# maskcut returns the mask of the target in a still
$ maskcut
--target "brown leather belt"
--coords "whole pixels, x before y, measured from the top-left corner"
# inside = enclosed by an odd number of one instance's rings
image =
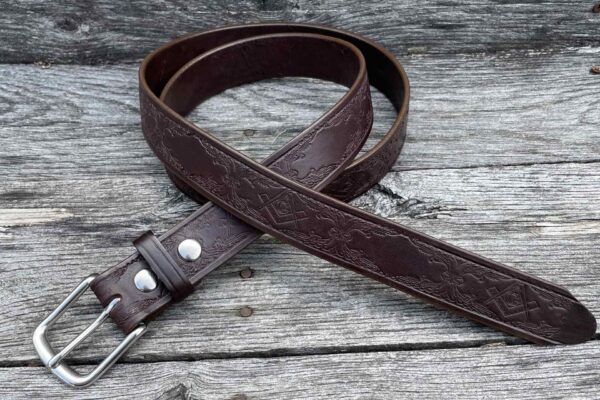
[[[148,231],[134,242],[138,252],[98,276],[89,277],[75,292],[79,293],[90,286],[113,320],[128,334],[126,348],[146,330],[142,324],[173,303],[186,297],[202,278],[265,233],[319,257],[362,274],[475,321],[540,344],[579,343],[594,336],[597,324],[591,313],[564,288],[458,248],[391,221],[350,206],[346,202],[365,192],[382,178],[397,159],[405,137],[409,98],[409,82],[401,65],[388,50],[362,36],[327,27],[301,24],[259,24],[224,28],[188,35],[157,49],[144,60],[139,72],[142,127],[147,141],[178,188],[200,202],[208,201],[200,209],[159,238]],[[223,90],[249,82],[284,76],[313,77],[348,86],[346,94],[316,122],[260,164],[237,152],[185,118],[198,104]],[[371,130],[373,116],[369,85],[373,85],[391,101],[397,112],[395,122],[381,141],[369,151],[356,158]],[[41,358],[57,375],[73,385],[88,385],[107,369],[86,380],[69,369],[62,361],[66,353],[41,350]],[[38,341],[45,342],[45,330],[58,316],[50,316],[36,332]]]

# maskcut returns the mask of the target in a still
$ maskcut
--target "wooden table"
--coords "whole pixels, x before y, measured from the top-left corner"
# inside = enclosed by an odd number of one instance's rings
[[[600,398],[600,347],[597,340],[575,346],[538,347],[456,317],[363,277],[305,254],[266,235],[208,278],[195,294],[154,321],[145,337],[96,385],[81,392],[65,387],[41,366],[30,341],[33,329],[84,276],[107,268],[132,252],[131,240],[148,228],[160,234],[193,211],[198,206],[175,189],[142,138],[138,112],[137,69],[142,56],[169,39],[191,31],[233,23],[284,20],[324,23],[362,33],[386,45],[404,64],[413,85],[407,142],[395,169],[354,205],[563,285],[600,317],[600,77],[589,70],[600,61],[600,18],[588,1],[505,2],[483,1],[420,1],[296,0],[169,2],[154,0],[74,2],[67,4],[46,0],[2,5],[0,26],[0,398],[177,398],[212,399],[379,398],[383,399]],[[260,160],[305,128],[340,97],[342,87],[314,80],[286,79],[232,89],[203,104],[191,117],[234,146]],[[50,338],[57,348],[63,345],[96,316],[100,308],[90,293],[59,323]],[[112,324],[107,324],[71,357],[83,369],[103,358],[123,337]],[[391,123],[393,111],[381,95],[375,93],[375,141]]]

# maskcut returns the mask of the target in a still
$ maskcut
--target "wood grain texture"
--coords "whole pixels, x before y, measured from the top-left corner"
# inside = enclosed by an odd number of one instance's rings
[[[3,398],[28,399],[35,397],[47,399],[91,399],[104,398],[129,399],[133,396],[138,399],[229,399],[233,400],[272,399],[432,399],[455,399],[468,400],[491,399],[597,399],[600,371],[600,353],[596,342],[566,347],[505,346],[481,348],[388,352],[269,358],[130,364],[117,365],[92,388],[78,391],[56,384],[53,377],[42,368],[0,368],[0,394]]]
[[[428,398],[597,399],[600,350],[597,340],[578,346],[541,348],[461,319],[265,236],[207,278],[197,292],[153,321],[147,334],[102,381],[87,391],[68,390],[40,367],[30,340],[33,329],[75,285],[78,279],[116,263],[132,251],[131,240],[147,229],[163,232],[196,209],[196,204],[177,191],[142,139],[137,94],[137,61],[158,45],[179,34],[224,24],[283,19],[330,24],[365,34],[389,47],[405,64],[411,83],[411,109],[406,146],[392,172],[376,187],[355,201],[355,205],[565,286],[596,314],[600,316],[600,208],[600,151],[599,76],[588,71],[600,59],[599,16],[590,12],[590,2],[469,1],[391,2],[286,0],[190,2],[139,1],[51,2],[46,0],[4,3],[0,23],[0,244],[0,398],[130,398],[133,390],[137,398],[302,398]],[[260,160],[315,120],[345,92],[342,87],[313,80],[282,79],[235,88],[207,101],[190,118],[228,143]],[[89,293],[68,313],[49,336],[58,349],[96,317],[100,307]],[[74,365],[100,361],[123,336],[109,323],[70,357]],[[392,122],[394,112],[381,95],[375,94],[375,130],[370,147]],[[253,308],[251,317],[239,315],[244,305]],[[241,270],[253,270],[250,280],[240,277]],[[39,61],[53,65],[27,65]]]
[[[590,53],[575,51],[560,56],[540,55],[507,60],[493,56],[475,60],[472,67],[460,72],[451,66],[471,59],[463,56],[412,58],[414,98],[409,139],[397,167],[376,188],[355,202],[358,206],[482,254],[567,286],[596,313],[600,311],[596,297],[600,289],[597,269],[599,226],[600,175],[598,157],[597,114],[591,112],[598,83],[585,74],[583,80],[572,76],[577,65],[583,65]],[[17,99],[37,87],[38,99],[14,101],[8,107],[1,130],[7,162],[0,171],[4,183],[0,190],[2,239],[1,313],[11,323],[0,325],[0,345],[10,366],[36,361],[28,338],[36,323],[75,285],[74,279],[105,268],[129,254],[131,240],[148,228],[162,233],[197,207],[169,183],[160,164],[144,144],[138,122],[135,88],[135,66],[98,67],[56,66],[45,70],[34,66],[12,69],[16,81],[30,86],[11,91]],[[126,360],[196,359],[250,355],[325,353],[360,348],[412,348],[471,345],[513,339],[442,312],[383,286],[305,254],[266,237],[207,279],[202,290],[158,319],[145,339],[128,354]],[[343,89],[313,81],[291,80],[285,85],[276,81],[236,88],[203,104],[192,117],[225,140],[257,158],[263,157],[312,121],[343,93]],[[114,346],[116,333],[108,327],[94,342],[94,348],[84,347],[75,356],[77,363],[94,360]],[[60,325],[55,336],[64,343],[98,312],[89,302],[75,311],[84,315],[78,323]],[[380,135],[393,114],[383,99],[377,97]],[[548,68],[539,74],[528,74],[541,57]],[[239,309],[247,304],[256,310],[250,318],[239,317]],[[252,279],[242,280],[238,273],[247,266],[256,271]],[[446,77],[450,91],[432,83],[438,74]],[[24,294],[16,298],[11,288],[20,286]],[[472,91],[475,81],[481,82],[481,94]],[[491,75],[503,84],[486,82]],[[540,97],[542,85],[551,95]],[[441,69],[432,75],[428,67]]]
[[[402,294],[265,237],[206,279],[200,290],[156,320],[146,338],[127,355],[128,359],[168,359],[172,357],[197,358],[258,353],[313,353],[364,346],[407,348],[447,345],[460,346],[506,340],[503,335],[440,311]],[[545,166],[406,171],[388,175],[382,183],[385,192],[372,191],[355,204],[466,248],[567,286],[572,292],[596,313],[600,312],[597,297],[600,287],[596,265],[599,254],[598,238],[600,231],[597,203],[600,196],[600,172],[597,164],[567,164],[554,165],[550,170]],[[177,193],[164,176],[117,177],[110,175],[64,180],[50,179],[15,183],[8,186],[9,192],[36,193],[30,200],[19,200],[21,216],[31,202],[39,204],[30,214],[36,219],[43,201],[46,213],[56,218],[51,222],[3,223],[0,311],[3,320],[11,322],[0,326],[3,360],[19,363],[35,360],[29,336],[36,324],[75,285],[74,279],[98,271],[128,255],[131,250],[129,241],[150,227],[161,233],[192,210],[194,204]],[[55,330],[63,344],[97,313],[90,296],[86,306],[74,308],[81,321],[68,320]],[[106,352],[120,335],[109,329],[94,341],[93,348],[84,347],[75,359],[88,360]],[[256,310],[250,318],[241,318],[237,312],[247,304]],[[238,272],[249,267],[256,271],[251,279],[243,280]],[[17,297],[12,288],[21,288]]]
[[[450,168],[519,164],[599,161],[600,157],[599,106],[600,76],[589,74],[589,66],[600,57],[600,49],[579,49],[553,54],[540,53],[477,57],[461,55],[441,56],[416,56],[403,58],[412,85],[408,140],[395,169]],[[36,66],[0,66],[0,100],[3,111],[0,116],[4,155],[0,160],[1,173],[29,175],[39,173],[46,175],[113,173],[134,175],[158,172],[162,169],[147,150],[140,131],[137,94],[137,64],[121,66],[56,66],[46,69]],[[230,144],[258,159],[262,159],[314,121],[343,95],[344,87],[313,80],[283,79],[234,88],[204,103],[191,115],[193,120]],[[368,141],[367,148],[375,143],[392,123],[394,114],[390,104],[375,92],[375,122],[373,138]],[[33,146],[35,156],[27,150]]]
[[[223,25],[267,21],[293,21],[328,24],[368,35],[379,40],[397,54],[432,53],[493,53],[505,51],[536,49],[550,50],[576,46],[598,46],[600,40],[597,35],[600,22],[598,15],[591,12],[592,3],[586,0],[570,1],[548,0],[541,3],[534,1],[504,1],[484,0],[455,1],[439,0],[425,3],[420,1],[302,0],[225,0],[194,2],[185,1],[135,0],[124,2],[101,0],[90,2],[27,1],[5,3],[0,19],[2,29],[3,45],[0,51],[0,62],[25,63],[44,61],[63,63],[99,63],[138,60],[161,43],[186,33]]]

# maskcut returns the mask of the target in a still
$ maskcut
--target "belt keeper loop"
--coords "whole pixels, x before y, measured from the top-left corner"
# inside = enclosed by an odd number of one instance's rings
[[[174,301],[179,301],[188,296],[193,290],[193,285],[175,261],[170,255],[151,230],[149,230],[133,241],[135,247],[145,260],[152,270],[169,291]]]

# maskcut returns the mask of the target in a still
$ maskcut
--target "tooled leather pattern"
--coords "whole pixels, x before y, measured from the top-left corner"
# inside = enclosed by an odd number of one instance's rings
[[[543,337],[552,338],[557,335],[572,305],[572,300],[563,296],[533,285],[489,268],[484,268],[479,264],[458,255],[444,251],[414,236],[408,235],[409,241],[416,250],[425,257],[430,268],[425,268],[421,273],[410,275],[395,275],[390,277],[418,290],[486,317],[500,320]]]
[[[306,168],[300,161],[309,154],[319,150],[314,148],[318,135],[328,135],[334,130],[339,130],[342,123],[352,124],[357,122],[349,119],[348,115],[356,114],[355,110],[360,110],[364,104],[371,104],[370,91],[366,80],[361,85],[354,97],[331,117],[320,123],[304,135],[296,144],[285,153],[281,154],[269,167],[273,171],[305,185],[313,188],[323,181],[357,150],[361,142],[361,136],[365,136],[373,117],[371,108],[367,107],[367,114],[362,113],[363,119],[359,129],[351,130],[352,134],[347,139],[347,145],[339,157],[333,158],[333,162],[315,167],[310,165]],[[196,262],[181,264],[184,270],[190,277],[198,272],[235,246],[251,237],[258,237],[262,233],[217,207],[212,207],[202,217],[192,220],[184,229],[180,229],[174,234],[164,240],[163,244],[171,253],[176,254],[175,249],[178,244],[192,234],[202,242],[203,253],[202,258]],[[207,241],[202,233],[208,230],[220,232],[215,240]],[[145,104],[153,115],[159,113],[153,104]],[[226,176],[227,185],[236,185],[235,181]],[[219,186],[209,181],[213,188]]]
[[[487,319],[510,327],[552,340],[559,332],[573,305],[580,305],[569,293],[560,288],[483,259],[397,225],[350,209],[343,210],[312,194],[293,189],[226,153],[220,145],[202,137],[164,112],[141,90],[142,120],[145,134],[151,146],[170,170],[204,196],[208,197],[261,229],[256,229],[215,206],[202,209],[170,235],[162,238],[163,244],[173,255],[180,240],[194,236],[203,242],[203,255],[198,262],[180,264],[186,273],[198,277],[249,241],[267,231],[315,254],[447,307],[466,311],[468,316],[480,321]],[[162,286],[156,291],[146,294],[131,289],[134,273],[145,267],[145,261],[133,256],[94,281],[91,286],[104,304],[122,290],[128,300],[120,303],[111,315],[126,332],[141,320],[168,304],[169,296]],[[344,171],[324,192],[346,200],[368,189],[373,180],[382,177],[397,157],[403,141],[406,127],[406,113],[400,113],[404,118],[375,156]],[[308,169],[294,168],[295,163],[311,156],[303,148],[308,138],[304,138],[288,151],[288,157],[272,165],[277,172],[313,187],[336,170],[336,161],[319,163]],[[343,118],[339,126],[343,130]],[[358,123],[350,119],[345,122]]]
[[[372,187],[372,182],[378,182],[390,169],[398,158],[406,136],[407,118],[403,118],[397,130],[388,141],[384,143],[382,148],[377,151],[374,155],[363,162],[347,169],[324,189],[324,193],[330,196],[344,201],[348,201],[362,194]]]
[[[423,296],[456,306],[473,313],[551,339],[560,329],[573,301],[563,296],[507,275],[469,259],[436,247],[425,238],[387,221],[373,222],[370,217],[332,206],[300,191],[296,191],[268,176],[264,175],[185,128],[168,119],[163,121],[159,129],[150,129],[146,133],[154,149],[167,162],[206,196],[224,206],[228,206],[241,217],[263,229],[270,229],[279,237],[322,257],[359,270],[367,269],[370,273],[378,275],[389,283],[404,287]],[[190,149],[208,164],[202,165],[189,157]]]
[[[309,187],[313,187],[322,182],[360,148],[369,131],[373,118],[368,80],[364,79],[348,102],[312,128],[306,131],[297,143],[271,163],[270,168]],[[168,237],[162,238],[163,245],[187,275],[195,282],[194,276],[214,264],[229,251],[262,235],[260,231],[243,222],[216,206],[212,206],[189,221]],[[165,306],[170,300],[168,293],[161,283],[155,291],[146,293],[131,289],[131,282],[135,273],[140,270],[149,268],[143,258],[137,256],[131,260],[115,268],[94,281],[93,289],[103,303],[107,303],[115,296],[121,296],[122,300],[111,315],[115,322],[127,332],[140,322],[136,317],[139,313],[148,314]],[[142,94],[140,98],[143,125],[149,144],[167,166],[181,169],[182,165],[163,145],[159,135],[148,135],[148,132],[166,128],[164,113]],[[314,167],[314,162],[304,162],[305,158],[313,153],[319,153],[319,137],[326,138],[337,132],[338,140],[347,145],[329,154],[331,163]],[[202,257],[192,262],[182,262],[177,256],[177,246],[183,239],[195,238],[202,243]],[[208,178],[205,183],[212,191],[225,187],[237,188],[237,180],[225,175],[221,184]],[[226,161],[222,160],[220,166],[227,169]]]

